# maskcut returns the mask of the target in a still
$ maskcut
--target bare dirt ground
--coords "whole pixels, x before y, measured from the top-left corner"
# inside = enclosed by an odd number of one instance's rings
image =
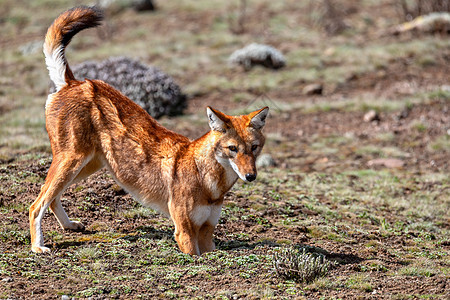
[[[163,124],[194,139],[208,130],[203,108],[208,104],[230,113],[254,106],[269,105],[272,110],[265,129],[268,138],[265,151],[274,158],[277,166],[261,168],[256,184],[237,183],[227,196],[215,237],[218,250],[200,257],[190,257],[179,252],[173,239],[173,224],[152,210],[142,208],[103,171],[68,189],[63,198],[63,205],[71,218],[82,221],[87,227],[86,232],[64,232],[50,212],[44,217],[43,228],[47,245],[53,250],[49,255],[39,255],[29,252],[28,207],[38,194],[52,159],[47,142],[18,149],[5,142],[1,145],[0,168],[0,299],[54,299],[66,294],[70,297],[98,299],[111,298],[237,298],[378,299],[446,299],[450,298],[449,261],[450,240],[449,139],[450,122],[448,80],[450,53],[448,45],[438,46],[448,35],[383,37],[378,40],[376,46],[394,53],[376,67],[348,73],[344,79],[332,80],[326,72],[311,79],[303,79],[301,74],[278,81],[280,87],[254,85],[241,90],[242,99],[232,101],[236,91],[205,81],[202,88],[190,83],[192,78],[202,78],[204,70],[192,66],[174,74],[181,84],[189,85],[190,98],[185,116],[160,120]],[[309,283],[300,283],[278,277],[273,268],[273,255],[284,247],[295,247],[322,254],[333,263],[327,275]],[[200,12],[171,11],[163,6],[162,15],[167,21],[157,36],[183,29],[201,34],[219,18],[210,7]],[[157,21],[126,11],[124,17],[116,16],[116,43],[131,32],[126,29],[142,26],[159,27]],[[288,51],[297,47],[295,38],[284,42],[281,36],[266,32],[258,24],[258,18],[252,15],[248,23],[248,32],[240,38],[247,41],[264,34],[272,44]],[[247,73],[241,70],[210,69],[212,75],[224,74],[225,79],[231,81],[260,76],[260,82],[284,73],[257,68]],[[306,18],[300,12],[293,14],[294,4],[289,2],[284,6],[256,5],[254,11],[272,18],[284,12],[290,18],[287,27]],[[390,13],[390,7],[384,2],[378,6],[361,7],[348,20],[371,13],[371,21],[377,24]],[[359,35],[351,33],[331,41],[330,52],[337,51],[348,40],[352,44],[366,34],[369,40],[378,30],[361,29]],[[328,71],[334,64],[351,71],[354,60],[325,57],[319,67]],[[304,95],[301,91],[306,84],[319,82],[325,86],[323,95]],[[431,47],[431,59],[414,50],[396,53],[397,44],[401,47]],[[24,104],[6,104],[2,101],[0,115],[12,118],[8,113],[23,109]],[[163,66],[166,53],[158,52],[145,57]],[[89,41],[74,45],[76,53],[91,49]],[[364,122],[364,115],[373,108],[378,114],[374,120]],[[215,48],[200,38],[196,46]],[[7,89],[1,96],[5,99],[16,99]],[[1,63],[8,72],[13,72],[6,59]],[[188,56],[194,46],[186,42],[189,47],[181,56]],[[0,120],[4,126],[12,126],[6,117]],[[27,33],[17,32],[15,43]],[[313,44],[312,51],[322,51],[318,44]],[[171,62],[181,69],[184,63]],[[354,1],[343,1],[352,7]],[[177,68],[169,62],[168,69]],[[418,40],[426,44],[413,44]]]

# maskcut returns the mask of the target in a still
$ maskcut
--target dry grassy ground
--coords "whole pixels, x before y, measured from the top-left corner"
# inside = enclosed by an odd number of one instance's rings
[[[0,4],[0,207],[0,298],[48,299],[66,296],[80,298],[239,298],[408,299],[412,298],[449,299],[449,235],[450,213],[449,168],[450,152],[449,75],[450,43],[447,35],[410,33],[398,36],[384,35],[388,28],[400,22],[393,1],[340,1],[347,27],[340,35],[327,36],[320,23],[321,8],[306,1],[248,1],[243,34],[235,34],[240,1],[158,1],[158,11],[139,14],[131,10],[109,14],[103,28],[80,33],[68,48],[67,55],[71,65],[87,60],[101,60],[110,56],[126,55],[158,67],[175,78],[190,97],[185,116],[159,120],[166,126],[195,139],[208,129],[205,108],[208,104],[229,113],[240,113],[265,105],[272,107],[265,131],[268,139],[264,152],[273,156],[278,165],[260,169],[257,181],[251,184],[237,183],[227,196],[216,234],[217,251],[198,257],[190,257],[179,252],[173,239],[173,224],[160,215],[137,204],[104,171],[70,188],[62,199],[69,216],[87,224],[87,231],[80,233],[63,232],[50,212],[44,219],[45,240],[53,251],[47,255],[36,255],[29,250],[28,207],[37,195],[52,159],[45,128],[44,109],[49,81],[40,47],[47,27],[60,12],[74,5],[73,1],[49,1],[2,0]],[[289,245],[322,254],[334,264],[326,276],[309,283],[299,283],[278,277],[273,268],[273,255]],[[234,51],[252,42],[267,43],[283,51],[288,65],[277,72],[258,67],[247,72],[227,65],[227,58]],[[302,88],[311,83],[323,84],[323,95],[303,95]],[[387,167],[376,163],[375,159],[397,159],[398,167]],[[379,119],[368,123],[363,120],[365,113],[373,109],[378,113]],[[74,1],[86,5],[92,1]]]

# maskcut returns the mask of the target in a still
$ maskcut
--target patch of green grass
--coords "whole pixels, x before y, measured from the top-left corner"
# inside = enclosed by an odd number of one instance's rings
[[[449,101],[450,99],[450,90],[448,89],[447,89],[440,88],[433,91],[426,93],[425,96],[432,99],[442,99],[446,101]]]
[[[450,135],[447,133],[440,136],[439,136],[427,146],[428,150],[432,152],[438,152],[442,151],[449,152],[450,146]]]
[[[368,220],[376,225],[380,226],[380,230],[389,231],[396,230],[392,226],[395,222],[382,222],[385,209],[398,211],[402,215],[407,216],[411,214],[431,217],[437,221],[449,214],[444,210],[445,202],[442,197],[449,195],[445,188],[449,185],[447,180],[438,184],[433,184],[431,189],[425,190],[419,187],[426,181],[425,177],[415,177],[415,182],[411,181],[408,175],[393,174],[392,171],[359,170],[345,172],[341,174],[328,174],[321,176],[314,174],[306,175],[298,185],[298,190],[308,191],[309,196],[301,198],[303,204],[310,209],[318,212],[324,218],[331,212],[330,218],[350,212],[360,215],[365,212],[371,212],[366,217],[361,217]],[[335,208],[331,209],[323,204],[322,201],[328,201],[340,204]],[[373,205],[377,206],[380,210],[374,210]],[[436,197],[443,200],[435,201]],[[326,197],[321,201],[316,199]],[[406,188],[408,193],[404,194]]]
[[[10,243],[16,245],[29,245],[30,243],[30,234],[28,230],[20,230],[17,226],[13,225],[7,225],[5,226],[1,226],[3,227],[0,232],[0,240],[5,243]]]
[[[416,266],[406,266],[397,271],[398,276],[399,275],[408,276],[418,276],[429,277],[434,276],[437,272],[434,270],[429,268]]]
[[[75,256],[81,259],[87,259],[91,260],[96,258],[100,256],[101,255],[101,251],[100,251],[94,247],[82,247],[84,248],[80,248],[75,251]]]
[[[376,157],[382,156],[383,152],[381,148],[381,147],[373,145],[366,145],[359,147],[355,152],[356,154],[364,156],[378,156]]]
[[[416,121],[411,125],[416,131],[417,129],[417,131],[422,133],[426,131],[428,127],[427,124],[424,123],[420,121]]]
[[[109,294],[110,290],[106,289],[103,287],[93,287],[77,292],[78,295],[82,297],[91,297],[97,295]]]
[[[127,218],[136,218],[140,217],[142,218],[146,218],[157,215],[158,213],[152,209],[141,206],[134,208],[125,211],[121,211],[118,215]]]
[[[318,278],[312,283],[307,286],[308,289],[312,289],[313,290],[317,289],[322,290],[336,290],[345,286],[340,281],[335,278],[330,278],[330,276],[326,277],[322,277]]]
[[[425,54],[416,60],[417,64],[421,67],[427,67],[435,65],[437,62],[437,61],[434,56],[429,54]]]
[[[384,273],[389,271],[389,269],[385,266],[383,262],[376,260],[371,260],[373,261],[368,261],[360,265],[359,268],[361,272],[382,272]]]
[[[362,274],[358,274],[354,275],[351,275],[349,279],[348,278],[345,284],[348,288],[360,290],[366,292],[371,292],[373,291],[373,287],[370,281],[370,277],[368,275]]]

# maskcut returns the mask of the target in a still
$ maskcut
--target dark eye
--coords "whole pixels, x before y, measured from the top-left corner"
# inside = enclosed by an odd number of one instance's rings
[[[233,152],[237,152],[237,147],[233,145],[229,145],[231,146],[228,146],[228,149]]]
[[[254,151],[258,148],[258,145],[252,145],[251,150]]]

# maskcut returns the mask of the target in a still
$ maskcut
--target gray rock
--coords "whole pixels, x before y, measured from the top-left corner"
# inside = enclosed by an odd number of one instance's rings
[[[309,84],[304,87],[302,91],[304,95],[322,95],[323,91],[323,85],[321,84]]]
[[[149,0],[134,0],[133,3],[133,8],[137,11],[152,11],[156,9],[155,4],[154,6],[153,1]]]
[[[119,13],[128,8],[132,8],[137,11],[151,11],[156,9],[155,5],[154,5],[152,0],[98,0],[97,3],[98,6],[107,11],[114,14]]]
[[[374,110],[370,110],[364,115],[363,119],[365,122],[369,122],[376,121],[380,119],[378,113]]]
[[[253,43],[249,45],[232,53],[228,60],[230,64],[239,65],[243,66],[247,70],[251,69],[254,65],[261,65],[267,68],[278,69],[284,67],[286,63],[284,56],[276,49],[270,46],[261,44]]]
[[[269,154],[263,154],[259,156],[256,161],[256,167],[258,168],[271,167],[276,166],[276,163],[272,156]]]

